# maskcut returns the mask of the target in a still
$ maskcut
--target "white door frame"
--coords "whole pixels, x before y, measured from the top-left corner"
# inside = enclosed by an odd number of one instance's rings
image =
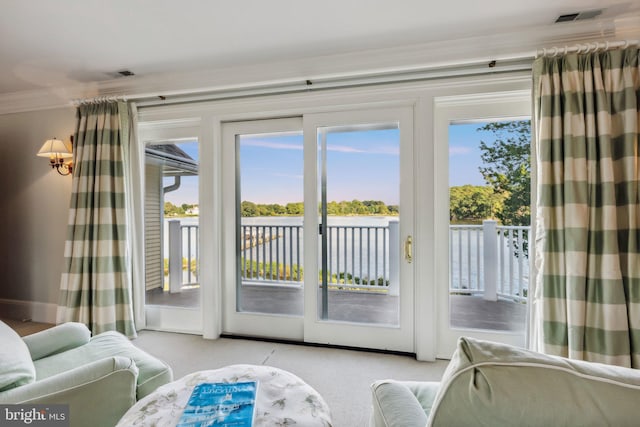
[[[144,313],[144,319],[140,326],[146,329],[170,331],[186,333],[201,334],[203,330],[203,312],[202,308],[204,288],[210,282],[203,280],[200,275],[200,301],[197,307],[184,307],[157,305],[147,305],[143,297],[133,302],[136,304],[136,312]],[[145,146],[148,142],[186,139],[193,138],[197,139],[199,146],[199,155],[202,156],[202,145],[201,124],[200,117],[194,118],[172,120],[156,123],[144,124],[138,127],[138,156],[141,184],[141,193],[138,197],[137,203],[139,212],[138,216],[141,220],[141,224],[137,227],[142,235],[144,228],[144,190]],[[139,280],[144,281],[144,256],[137,268],[143,272],[138,274]],[[144,289],[144,282],[139,285]]]
[[[400,238],[401,242],[414,233],[413,152],[413,107],[396,107],[394,108],[366,109],[304,115],[305,161],[305,213],[304,217],[305,265],[305,278],[317,278],[319,270],[317,249],[319,241],[318,233],[319,215],[316,207],[319,199],[318,190],[318,157],[317,128],[327,126],[348,126],[353,125],[398,122],[400,127],[401,148],[400,159],[400,210],[402,218],[400,222]],[[415,352],[414,335],[414,265],[400,256],[400,317],[398,326],[359,324],[318,319],[318,301],[317,283],[306,283],[307,291],[305,295],[304,340],[308,342],[399,351],[411,353]]]
[[[222,241],[222,193],[226,184],[222,178],[222,125],[227,122],[260,118],[291,117],[303,114],[382,107],[414,109],[414,137],[413,154],[415,219],[415,290],[415,353],[418,360],[435,360],[436,356],[448,358],[452,355],[448,350],[438,347],[438,319],[440,304],[436,294],[442,282],[442,254],[447,252],[441,248],[442,232],[447,229],[448,215],[442,209],[442,196],[448,197],[448,183],[442,184],[447,175],[447,150],[436,137],[435,122],[435,108],[454,104],[470,94],[477,99],[487,94],[513,92],[530,99],[531,81],[529,71],[464,78],[438,79],[427,82],[413,82],[325,91],[237,99],[206,101],[195,103],[167,105],[140,108],[138,113],[140,128],[153,126],[158,123],[189,119],[197,117],[201,124],[201,147],[204,166],[201,172],[200,211],[204,222],[201,226],[202,240],[200,257],[206,261],[201,265],[203,299],[205,303],[203,333],[206,338],[217,338],[222,331],[222,289],[225,279],[222,261],[224,253]]]
[[[222,128],[222,170],[224,186],[222,197],[223,221],[222,233],[223,247],[223,267],[224,275],[222,291],[223,304],[222,309],[222,332],[231,334],[303,341],[303,318],[299,316],[292,316],[275,314],[244,312],[236,311],[237,301],[237,257],[236,225],[237,211],[236,188],[236,159],[237,135],[302,131],[302,118],[272,119],[223,123]]]
[[[368,348],[385,349],[413,353],[414,349],[413,296],[413,264],[401,259],[400,276],[400,321],[398,326],[360,324],[319,320],[317,316],[317,283],[313,278],[318,276],[318,227],[317,156],[318,152],[316,134],[318,126],[341,126],[380,123],[398,122],[400,126],[401,149],[400,168],[402,172],[400,194],[402,218],[400,225],[401,240],[413,234],[413,110],[410,106],[376,109],[304,114],[302,118],[273,119],[223,123],[222,128],[222,169],[224,188],[222,205],[223,213],[223,251],[225,255],[223,289],[223,332],[228,333]],[[295,131],[304,129],[304,201],[305,205],[304,224],[304,269],[305,273],[304,316],[300,317],[258,313],[238,312],[236,308],[236,261],[237,245],[235,231],[237,214],[236,185],[236,135]]]

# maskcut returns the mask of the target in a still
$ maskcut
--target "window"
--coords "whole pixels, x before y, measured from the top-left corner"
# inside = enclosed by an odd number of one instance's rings
[[[436,255],[436,263],[438,290],[438,355],[449,357],[454,348],[457,338],[464,335],[524,346],[526,342],[530,277],[530,180],[531,162],[530,107],[529,92],[498,93],[442,98],[436,101],[435,127],[436,133],[436,237],[440,250]]]

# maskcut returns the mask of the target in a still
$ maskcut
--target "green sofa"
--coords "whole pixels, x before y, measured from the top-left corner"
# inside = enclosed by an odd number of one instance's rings
[[[441,381],[433,382],[381,380],[372,384],[373,410],[370,423],[371,427],[478,426],[581,426],[640,426],[640,371],[631,369],[554,357],[506,345],[467,338],[461,338]]]
[[[116,332],[105,332],[92,337],[88,328],[82,323],[67,323],[21,338],[13,329],[0,321],[0,404],[69,404],[70,425],[74,427],[90,426],[95,427],[115,425],[123,414],[139,399],[150,393],[158,387],[172,380],[172,369],[163,362],[137,348],[124,336]]]

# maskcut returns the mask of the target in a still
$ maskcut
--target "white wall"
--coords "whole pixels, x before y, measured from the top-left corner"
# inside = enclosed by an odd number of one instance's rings
[[[65,108],[24,113],[0,115],[0,157],[2,161],[0,168],[0,193],[2,197],[2,209],[0,213],[0,270],[2,277],[0,281],[0,316],[19,318],[28,317],[37,320],[50,320],[52,310],[58,301],[58,292],[63,265],[63,253],[66,235],[66,228],[71,186],[71,176],[61,176],[47,165],[49,160],[35,155],[45,140],[54,137],[68,142],[75,128],[75,108]]]

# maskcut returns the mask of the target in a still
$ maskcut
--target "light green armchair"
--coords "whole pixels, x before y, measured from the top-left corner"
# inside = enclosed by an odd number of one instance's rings
[[[382,380],[372,384],[373,408],[370,427],[490,426],[494,427],[511,426],[617,426],[638,426],[638,403],[640,399],[640,371],[632,369],[554,357],[502,344],[468,338],[461,338],[441,381],[432,382]]]
[[[172,369],[163,362],[137,348],[124,336],[116,332],[106,332],[92,337],[87,327],[79,323],[66,323],[22,338],[4,323],[0,321],[0,404],[68,404],[71,427],[92,426],[113,426],[128,409],[139,399],[152,392],[155,388],[172,380]]]

